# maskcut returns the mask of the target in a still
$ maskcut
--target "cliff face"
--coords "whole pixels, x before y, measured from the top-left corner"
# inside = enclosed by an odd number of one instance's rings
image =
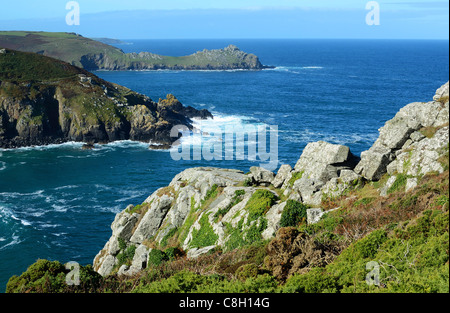
[[[27,52],[37,53],[64,61],[70,64],[89,70],[156,70],[160,69],[183,70],[230,70],[234,69],[259,70],[266,68],[262,65],[257,56],[243,52],[233,45],[227,47],[223,49],[211,50],[204,50],[188,56],[177,57],[157,55],[149,52],[133,53],[126,53],[115,47],[76,34],[68,33],[24,32],[0,32],[0,47]]]
[[[380,130],[380,136],[373,146],[359,158],[353,155],[348,147],[322,142],[309,143],[294,168],[289,165],[282,165],[277,174],[254,166],[248,174],[235,170],[212,168],[191,168],[177,175],[168,186],[157,190],[140,205],[131,205],[117,215],[112,225],[112,236],[94,260],[94,269],[104,277],[114,273],[131,276],[138,273],[148,266],[153,251],[167,247],[177,247],[186,252],[188,258],[196,258],[212,250],[220,249],[225,252],[263,240],[274,238],[266,250],[273,254],[263,261],[272,270],[274,275],[284,277],[293,271],[307,272],[311,265],[325,266],[340,252],[323,242],[324,238],[307,241],[315,233],[308,235],[291,230],[277,233],[281,227],[294,225],[306,218],[309,225],[317,223],[325,213],[338,212],[345,208],[333,207],[337,202],[351,207],[345,209],[347,219],[363,220],[366,213],[353,213],[351,209],[397,192],[404,196],[420,185],[427,175],[438,175],[448,170],[449,120],[448,82],[437,91],[433,101],[425,103],[413,103],[406,106]],[[354,235],[357,239],[370,231],[367,226]],[[381,211],[388,199],[379,201],[379,209],[374,205],[373,210]],[[131,249],[134,253],[127,262],[123,262],[124,255]],[[391,223],[400,221],[393,208]],[[291,231],[297,238],[287,242]],[[284,248],[289,250],[289,257],[283,255]],[[296,213],[299,220],[290,225]],[[420,200],[425,203],[435,196]],[[326,224],[329,229],[337,224]],[[331,219],[332,223],[339,221]]]
[[[205,110],[199,111],[191,107],[185,107],[171,94],[166,100],[156,103],[146,96],[134,92],[124,87],[107,82],[84,70],[79,69],[63,62],[34,54],[24,53],[6,49],[0,56],[0,147],[6,148],[57,143],[68,141],[81,141],[91,143],[104,143],[126,139],[170,145],[177,139],[170,137],[170,131],[174,125],[184,125],[192,129],[190,117],[211,118],[211,114]],[[27,64],[27,68],[20,68],[23,64]]]

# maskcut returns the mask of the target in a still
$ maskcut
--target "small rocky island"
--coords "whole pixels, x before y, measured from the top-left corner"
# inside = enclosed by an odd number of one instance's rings
[[[191,55],[177,57],[160,55],[148,52],[132,53],[125,53],[119,48],[72,33],[26,32],[12,32],[0,32],[0,47],[22,51],[36,53],[55,58],[88,70],[206,70],[260,70],[271,67],[262,65],[259,59],[256,55],[244,52],[234,45],[230,45],[224,49],[208,50],[199,51]]]
[[[87,149],[94,143],[106,143],[119,140],[131,140],[154,143],[161,147],[169,147],[177,138],[170,137],[170,131],[174,125],[183,125],[192,130],[191,118],[212,118],[212,114],[208,111],[183,106],[174,95],[170,95],[156,102],[144,95],[135,92],[125,87],[105,81],[85,70],[46,56],[7,49],[0,49],[0,148],[13,148],[36,145],[56,144],[71,141],[88,143]]]

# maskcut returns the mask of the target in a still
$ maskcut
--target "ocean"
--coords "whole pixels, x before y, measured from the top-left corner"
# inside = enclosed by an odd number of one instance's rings
[[[98,71],[94,73],[100,77],[147,95],[155,101],[173,93],[183,104],[211,111],[216,118],[208,121],[193,121],[196,127],[206,131],[216,125],[223,128],[257,125],[277,126],[278,130],[278,165],[287,164],[294,166],[307,143],[320,140],[347,145],[356,156],[371,146],[378,136],[378,129],[402,107],[411,102],[430,101],[436,89],[449,80],[449,41],[379,40],[127,40],[117,46],[127,52],[149,51],[165,55],[187,55],[203,49],[218,49],[234,44],[244,51],[256,54],[264,65],[272,65],[276,68],[259,71],[128,71],[120,72]],[[250,166],[260,166],[260,160],[205,160],[174,160],[170,152],[149,150],[146,143],[123,141],[97,147],[93,150],[81,150],[82,143],[74,143],[0,151],[0,291],[4,292],[9,276],[19,275],[38,259],[58,260],[62,262],[76,261],[83,265],[90,264],[111,235],[110,226],[116,214],[130,204],[140,204],[154,191],[169,184],[176,174],[189,167],[208,166],[240,169],[248,173]],[[195,145],[200,138],[198,134],[184,140]]]

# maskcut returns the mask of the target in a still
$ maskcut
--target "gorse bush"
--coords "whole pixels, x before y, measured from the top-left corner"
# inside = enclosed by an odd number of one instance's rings
[[[148,257],[148,265],[153,266],[157,266],[161,265],[164,261],[168,261],[169,259],[165,252],[162,251],[157,249],[152,249],[149,254]]]
[[[254,277],[250,277],[243,281],[237,280],[229,280],[225,277],[220,275],[202,275],[188,271],[181,271],[168,278],[146,284],[139,285],[133,292],[138,293],[266,293],[278,291],[278,285],[275,279],[271,275],[265,274]]]
[[[323,268],[316,268],[305,274],[296,274],[289,278],[283,288],[283,292],[398,292],[402,293],[449,292],[449,257],[448,253],[449,237],[448,211],[428,210],[418,217],[404,224],[398,225],[393,232],[388,232],[382,229],[376,230],[352,244],[339,255],[335,261]],[[379,266],[379,285],[367,285],[366,278],[369,271],[365,268],[368,262],[376,262]]]
[[[44,293],[87,292],[98,292],[104,283],[103,278],[97,273],[93,269],[92,265],[80,266],[79,273],[80,284],[76,286],[69,286],[66,282],[66,278],[70,271],[64,265],[57,261],[50,261],[41,259],[29,266],[26,272],[19,276],[15,276],[11,277],[7,284],[6,289],[6,293]]]
[[[307,215],[307,211],[308,207],[300,202],[293,200],[288,200],[281,216],[280,225],[282,227],[287,227],[296,226],[301,223],[306,221]]]

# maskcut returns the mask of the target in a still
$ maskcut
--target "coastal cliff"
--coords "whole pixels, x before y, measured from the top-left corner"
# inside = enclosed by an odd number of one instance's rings
[[[211,113],[206,110],[197,110],[191,107],[185,107],[172,95],[168,95],[166,99],[155,102],[147,96],[135,92],[125,87],[107,82],[84,70],[55,59],[31,53],[26,53],[2,48],[0,55],[0,148],[14,148],[35,145],[43,145],[73,141],[89,143],[106,143],[119,140],[131,140],[154,143],[166,147],[171,145],[177,138],[170,137],[170,131],[174,125],[183,125],[192,130],[191,118],[212,118]]]
[[[304,217],[323,214],[322,206],[331,199],[335,199],[364,185],[384,179],[379,188],[381,196],[386,196],[394,187],[403,191],[411,190],[419,184],[420,179],[431,172],[441,174],[445,166],[440,162],[448,146],[449,137],[448,132],[448,83],[439,89],[433,101],[426,103],[412,103],[401,109],[397,115],[380,129],[380,136],[373,146],[359,158],[353,155],[348,147],[324,142],[308,143],[294,169],[284,164],[276,174],[262,168],[252,167],[249,174],[234,170],[211,168],[194,168],[186,170],[175,177],[169,185],[158,190],[138,206],[131,205],[124,211],[118,214],[112,225],[113,235],[94,261],[94,269],[103,275],[110,275],[115,269],[119,275],[133,275],[143,269],[141,260],[146,260],[153,247],[166,247],[168,241],[185,251],[188,257],[196,257],[211,250],[219,248],[224,251],[229,251],[260,240],[273,238],[281,226],[283,211],[295,207],[300,211],[304,209]],[[137,248],[131,265],[121,264],[117,257],[121,252],[118,241]]]
[[[0,32],[0,48],[7,48],[27,52],[32,52],[58,59],[90,71],[95,70],[234,70],[238,69],[245,70],[261,70],[268,67],[262,64],[256,55],[244,52],[234,45],[230,45],[224,49],[208,50],[199,51],[191,55],[177,57],[160,55],[148,52],[132,53],[125,53],[116,47],[72,33],[25,32],[15,32]]]
[[[449,192],[449,82],[436,91],[432,101],[411,103],[403,108],[379,130],[380,135],[372,147],[357,157],[345,146],[320,141],[308,144],[295,165],[282,164],[277,173],[253,166],[248,174],[237,170],[204,167],[187,169],[174,177],[170,184],[157,190],[141,204],[129,206],[117,214],[111,226],[112,236],[95,258],[92,266],[84,267],[90,277],[82,287],[84,291],[155,292],[422,292],[448,292]],[[7,288],[9,292],[42,290],[30,283],[30,273],[11,278]],[[376,264],[380,270],[378,280],[367,281],[367,264]],[[32,271],[58,265],[41,259],[27,271]],[[74,292],[60,283],[59,291]]]

